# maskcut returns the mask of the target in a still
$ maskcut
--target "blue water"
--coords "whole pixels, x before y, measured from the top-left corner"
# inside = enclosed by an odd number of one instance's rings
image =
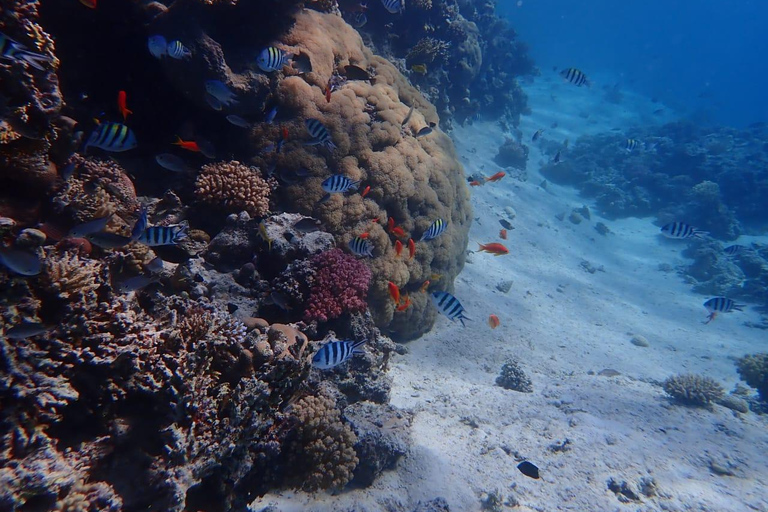
[[[578,67],[591,77],[597,87],[619,83],[621,87],[639,92],[685,112],[688,116],[730,126],[741,127],[757,121],[768,121],[768,103],[766,92],[768,80],[768,38],[765,33],[768,22],[768,0],[649,0],[645,1],[591,0],[576,2],[572,0],[507,0],[497,3],[498,12],[508,17],[523,40],[530,44],[530,52],[544,74],[553,73],[552,68]]]

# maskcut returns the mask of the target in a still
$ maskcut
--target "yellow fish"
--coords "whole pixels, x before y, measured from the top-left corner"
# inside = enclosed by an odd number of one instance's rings
[[[272,239],[268,236],[266,228],[266,224],[263,220],[259,225],[259,233],[262,239],[268,243],[268,250],[271,251]]]
[[[427,73],[427,68],[426,64],[415,64],[411,66],[411,70],[418,73],[423,75]]]

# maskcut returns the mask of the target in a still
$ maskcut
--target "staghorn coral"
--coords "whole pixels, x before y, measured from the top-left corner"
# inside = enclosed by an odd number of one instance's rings
[[[500,386],[506,389],[527,393],[533,392],[533,386],[531,380],[520,367],[518,362],[515,360],[508,360],[502,366],[500,375],[496,379],[496,385]]]
[[[294,404],[291,413],[297,422],[297,439],[294,440],[290,449],[297,461],[301,461],[302,472],[295,476],[294,485],[301,486],[304,490],[311,491],[322,489],[341,489],[352,479],[354,470],[358,463],[358,459],[354,449],[357,437],[349,426],[342,422],[340,413],[333,398],[323,394],[303,397]]]
[[[764,402],[768,402],[768,353],[757,353],[740,358],[736,363],[738,372],[740,376],[748,385],[757,389],[760,399]]]
[[[702,406],[708,406],[722,398],[724,394],[722,386],[714,380],[705,376],[693,374],[682,374],[667,378],[662,385],[665,392],[670,396],[679,402],[687,405]]]
[[[262,217],[268,213],[270,189],[268,184],[260,175],[258,169],[244,165],[236,161],[219,162],[203,166],[197,178],[195,185],[195,195],[199,201],[222,209],[229,213],[238,213],[243,210],[255,217]]]
[[[345,313],[356,313],[364,311],[367,305],[365,300],[368,290],[371,277],[371,271],[365,264],[337,248],[326,251],[311,258],[311,264],[315,269],[314,278],[310,290],[304,317],[308,321],[318,320],[322,322],[337,318]]]

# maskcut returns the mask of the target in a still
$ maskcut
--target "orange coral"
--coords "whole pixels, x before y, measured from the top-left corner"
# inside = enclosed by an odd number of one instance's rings
[[[202,202],[216,206],[222,207],[231,213],[248,212],[251,216],[260,217],[266,215],[269,210],[269,200],[270,190],[269,185],[261,176],[257,168],[244,165],[236,161],[219,162],[203,166],[195,184],[195,196]]]

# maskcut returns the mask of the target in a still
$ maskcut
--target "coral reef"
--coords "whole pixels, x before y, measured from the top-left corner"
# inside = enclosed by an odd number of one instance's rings
[[[693,374],[682,374],[667,378],[662,384],[664,390],[670,397],[683,404],[697,406],[709,406],[721,399],[724,395],[724,391],[721,385],[714,380],[705,376]]]
[[[261,176],[258,169],[244,165],[236,161],[219,162],[203,166],[195,182],[195,194],[200,202],[222,209],[229,213],[238,213],[243,210],[254,217],[262,217],[268,213],[270,189],[269,185]]]
[[[497,164],[503,167],[512,167],[516,169],[525,170],[527,163],[529,150],[527,146],[519,143],[513,139],[507,138],[502,146],[499,148],[498,153],[494,159]]]
[[[502,366],[500,374],[496,379],[496,385],[511,390],[527,393],[533,392],[533,385],[531,380],[525,373],[516,360],[507,360]]]
[[[768,402],[768,354],[764,353],[759,353],[745,356],[736,361],[737,370],[741,378],[750,386],[757,389],[760,399],[764,402]]]
[[[356,313],[364,311],[367,306],[365,299],[367,294],[371,278],[371,271],[364,263],[338,249],[331,249],[313,257],[310,262],[315,271],[313,281],[309,291],[304,318],[308,321],[317,320],[324,322],[338,317],[344,313]]]

